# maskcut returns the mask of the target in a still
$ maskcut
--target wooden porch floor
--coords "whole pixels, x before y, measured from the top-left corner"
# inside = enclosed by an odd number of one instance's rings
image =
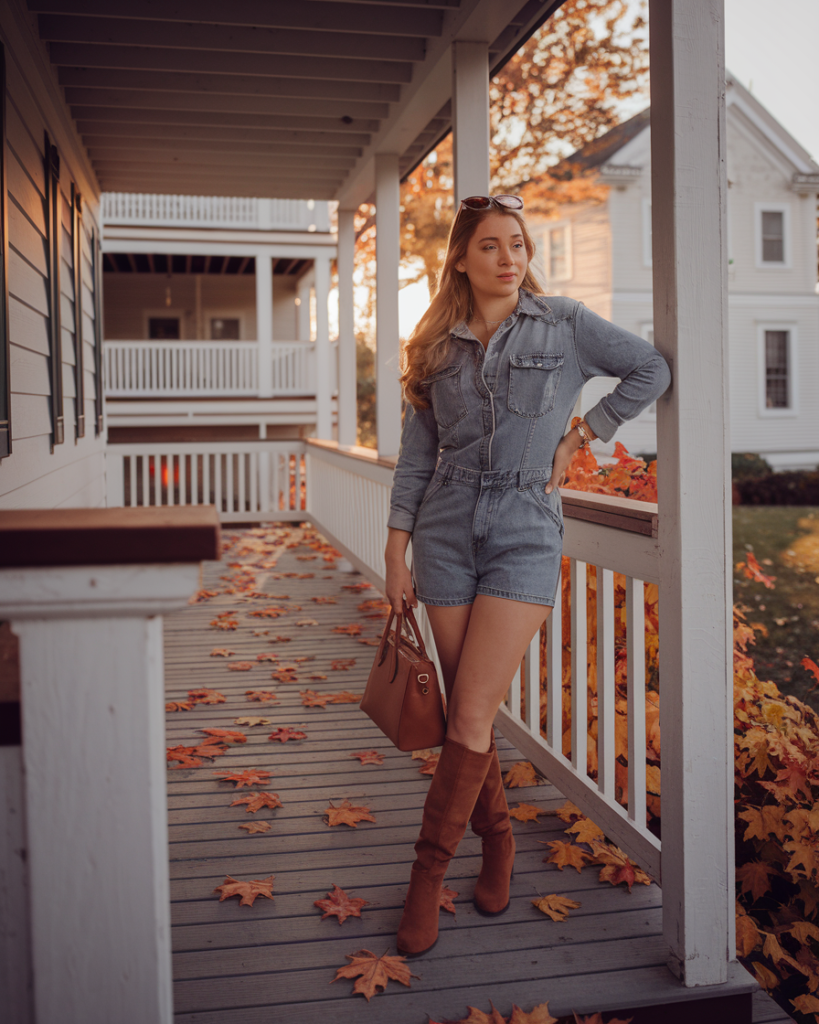
[[[395,938],[429,777],[419,774],[420,762],[394,749],[354,703],[310,708],[301,705],[299,690],[362,692],[375,649],[352,636],[331,632],[334,626],[362,623],[362,639],[380,637],[384,620],[364,618],[357,605],[380,596],[373,588],[356,593],[342,586],[365,581],[361,575],[330,567],[306,547],[286,547],[315,533],[290,523],[273,530],[283,541],[276,555],[230,551],[226,561],[252,566],[253,589],[271,595],[289,594],[289,601],[222,594],[165,619],[167,700],[184,699],[189,688],[210,687],[224,694],[227,702],[167,714],[167,746],[203,741],[199,728],[235,728],[235,717],[263,714],[273,725],[244,728],[249,741],[201,767],[168,772],[175,1019],[180,1024],[318,1024],[369,1021],[380,1024],[417,1024],[466,1016],[468,1005],[510,1013],[513,1001],[526,1010],[547,1000],[554,1016],[669,1001],[669,975],[664,964],[660,888],[637,885],[632,892],[598,883],[594,867],[578,872],[544,864],[545,841],[562,838],[563,823],[553,815],[538,822],[514,822],[518,850],[510,911],[496,920],[476,914],[470,899],[480,860],[480,841],[468,831],[448,872],[446,885],[457,891],[456,916],[441,912],[441,938],[432,952],[409,963],[415,975],[410,989],[393,982],[368,1005],[347,980],[330,984],[349,954],[362,948],[395,954]],[[284,807],[251,815],[230,801],[251,791],[216,779],[214,771],[238,771],[253,767],[274,773],[265,789],[279,794]],[[258,897],[253,907],[239,906],[236,897],[220,903],[213,891],[229,875],[244,881],[274,874],[274,902]],[[323,899],[334,884],[369,902],[359,918],[322,920],[313,900]],[[299,665],[297,684],[273,683],[270,662],[259,662],[249,671],[229,672],[228,663],[273,651],[284,664],[306,654],[316,659]],[[329,828],[323,816],[328,804],[346,800],[369,806],[377,822]],[[582,903],[563,924],[552,922],[532,906],[531,899],[556,892]],[[507,791],[510,799],[554,810],[565,800],[553,786]],[[775,1023],[790,1019],[761,991],[754,998],[754,1021]],[[233,571],[224,562],[204,566],[203,588],[217,591]],[[252,618],[247,613],[272,605],[298,604],[302,609],[275,619]],[[302,729],[308,738],[283,744],[267,740],[272,727]],[[216,614],[235,609],[239,629],[226,633],[208,626]],[[280,702],[269,706],[246,700],[246,689],[275,689]],[[372,748],[385,754],[384,766],[362,766],[350,754]],[[271,821],[271,831],[251,836],[237,826],[253,820]],[[521,758],[501,736],[497,743],[504,768]],[[356,658],[351,671],[330,670],[335,658]],[[293,638],[273,645],[255,629]],[[315,573],[311,579],[275,578],[282,572]],[[218,646],[236,652],[230,659],[208,656]],[[335,604],[311,602],[317,595],[337,598]],[[258,535],[237,532],[228,536],[261,541]],[[318,625],[296,627],[301,618],[317,619]],[[327,680],[307,680],[311,673],[325,674]]]

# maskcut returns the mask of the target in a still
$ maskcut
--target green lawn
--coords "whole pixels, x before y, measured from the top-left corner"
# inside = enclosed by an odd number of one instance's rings
[[[748,551],[752,551],[766,573],[776,577],[774,590],[767,589],[760,583],[744,578],[741,572],[734,572],[734,601],[749,608],[748,620],[764,624],[768,631],[768,637],[758,636],[753,655],[758,676],[775,682],[783,692],[794,695],[819,711],[819,688],[811,690],[815,679],[800,664],[806,654],[819,664],[819,508],[787,506],[736,506],[733,511],[733,544],[734,564],[744,559]]]

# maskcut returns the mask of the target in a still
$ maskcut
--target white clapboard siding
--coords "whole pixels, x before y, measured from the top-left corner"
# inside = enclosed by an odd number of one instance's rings
[[[7,81],[6,112],[7,121],[6,162],[8,196],[10,377],[12,454],[0,462],[0,508],[90,506],[105,504],[104,439],[95,432],[94,310],[90,236],[97,229],[98,190],[69,113],[54,81],[42,79],[40,42],[23,32],[9,4],[0,6],[0,35],[6,47]],[[44,134],[46,130],[60,154],[61,222],[60,226],[62,355],[65,442],[52,447],[50,404],[48,270],[45,214]],[[83,300],[85,437],[76,438],[76,400],[71,182],[83,196],[82,248],[84,289]]]

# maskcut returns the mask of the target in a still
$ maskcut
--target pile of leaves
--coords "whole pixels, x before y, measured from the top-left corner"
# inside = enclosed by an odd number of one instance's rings
[[[758,679],[751,653],[756,634],[766,629],[762,624],[748,621],[749,608],[734,606],[734,696],[737,925],[737,953],[741,961],[794,1020],[810,1024],[819,1023],[819,715],[797,698],[782,694],[773,682]],[[568,471],[566,487],[656,502],[656,463],[647,464],[617,445],[614,465],[599,467],[591,453],[580,449]],[[647,692],[648,826],[656,831],[660,815],[659,758],[660,754],[657,587],[645,587]],[[627,770],[624,626],[625,592],[615,574],[617,799],[623,801]],[[587,597],[589,617],[589,771],[594,778],[597,734],[596,669],[596,572],[589,570]],[[563,662],[563,751],[570,749],[570,648],[566,644]],[[773,589],[775,577],[767,576],[751,552],[735,569],[762,588]],[[566,583],[562,594],[564,622],[568,621],[572,598]],[[807,655],[801,664],[819,680],[819,665]],[[568,577],[568,559],[564,559],[563,581]],[[545,720],[545,692],[540,716]]]

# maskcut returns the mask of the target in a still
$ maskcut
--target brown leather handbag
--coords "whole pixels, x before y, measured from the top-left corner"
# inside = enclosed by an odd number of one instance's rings
[[[411,607],[403,600],[403,612],[398,615],[391,609],[360,705],[361,709],[370,717],[399,750],[406,751],[442,745],[446,734],[445,700],[439,686],[435,665],[428,656]],[[415,640],[405,635],[402,630],[405,625],[411,629]],[[396,622],[392,633],[390,628],[394,617]]]

